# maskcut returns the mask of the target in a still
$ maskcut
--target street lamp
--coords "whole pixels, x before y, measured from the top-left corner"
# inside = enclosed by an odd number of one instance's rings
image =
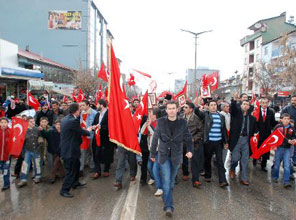
[[[170,93],[170,89],[171,77],[170,76],[174,73],[172,72],[167,73],[169,76],[169,91]]]
[[[193,92],[195,93],[197,88],[196,87],[196,83],[197,69],[197,65],[196,67],[197,63],[197,39],[199,35],[209,32],[212,32],[212,30],[204,31],[196,33],[194,32],[182,29],[180,29],[181,31],[189,33],[193,35],[194,35],[195,41],[195,62],[194,75],[193,88]]]

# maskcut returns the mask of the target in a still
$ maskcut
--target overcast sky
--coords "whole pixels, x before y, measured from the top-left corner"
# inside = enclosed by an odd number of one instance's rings
[[[186,68],[194,68],[194,39],[192,35],[180,31],[180,29],[186,29],[195,32],[200,32],[206,30],[213,30],[213,32],[202,35],[198,38],[197,55],[197,66],[204,66],[219,69],[221,74],[222,79],[229,78],[237,69],[240,74],[243,69],[243,55],[244,51],[240,44],[240,39],[247,35],[253,33],[247,28],[254,23],[259,20],[271,17],[278,16],[285,11],[287,12],[287,18],[291,15],[296,16],[296,0],[283,0],[279,1],[271,0],[250,0],[246,1],[236,0],[229,0],[225,1],[217,0],[208,1],[192,0],[151,0],[147,1],[139,0],[98,0],[100,10],[108,22],[108,27],[114,36],[114,48],[116,56],[122,60],[122,72],[128,73],[128,69],[134,68],[151,74],[153,78],[157,79],[160,90],[168,89],[168,84],[169,78],[167,73],[174,72],[170,81],[173,87],[173,78],[178,79],[185,79]]]

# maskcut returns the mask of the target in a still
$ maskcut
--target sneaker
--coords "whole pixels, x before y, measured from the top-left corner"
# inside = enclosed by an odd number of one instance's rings
[[[122,188],[122,184],[118,182],[117,182],[112,186],[114,186],[116,190],[120,190]]]
[[[290,183],[284,183],[284,188],[288,188],[292,186]]]
[[[27,184],[27,182],[25,181],[19,181],[21,182],[17,183],[17,187],[21,188],[22,187],[26,186]]]
[[[274,184],[275,183],[278,183],[278,179],[273,179]]]
[[[156,180],[151,179],[148,181],[148,185],[153,185],[155,181]]]
[[[198,181],[194,181],[193,186],[193,187],[197,187],[196,188],[200,186],[202,184]]]
[[[172,218],[173,214],[172,210],[171,209],[167,209],[166,211],[165,209],[165,215],[170,218]]]
[[[41,182],[40,178],[34,178],[33,180],[34,184],[37,184]]]
[[[161,189],[157,189],[157,190],[154,195],[157,196],[162,196],[163,194],[163,190]]]
[[[10,188],[10,186],[3,186],[2,189],[2,191],[4,191]]]
[[[184,180],[182,181],[188,181],[189,180],[189,176],[184,175],[182,179]]]

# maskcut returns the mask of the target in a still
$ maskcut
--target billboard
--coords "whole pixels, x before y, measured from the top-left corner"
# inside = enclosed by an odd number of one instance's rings
[[[81,29],[82,13],[81,11],[49,11],[48,18],[48,28],[51,29],[71,30],[79,30]]]

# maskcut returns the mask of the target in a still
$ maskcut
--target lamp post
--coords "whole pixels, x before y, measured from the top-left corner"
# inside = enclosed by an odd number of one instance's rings
[[[195,41],[195,60],[194,75],[193,85],[192,88],[193,86],[192,90],[193,88],[193,93],[195,93],[197,88],[196,87],[197,68],[197,39],[199,35],[209,32],[212,32],[212,30],[204,31],[196,33],[194,32],[182,29],[180,29],[181,31],[189,33],[193,35],[194,35]]]
[[[171,76],[173,73],[174,72],[171,72],[167,73],[169,76],[169,93],[170,91],[170,86],[171,80]]]

